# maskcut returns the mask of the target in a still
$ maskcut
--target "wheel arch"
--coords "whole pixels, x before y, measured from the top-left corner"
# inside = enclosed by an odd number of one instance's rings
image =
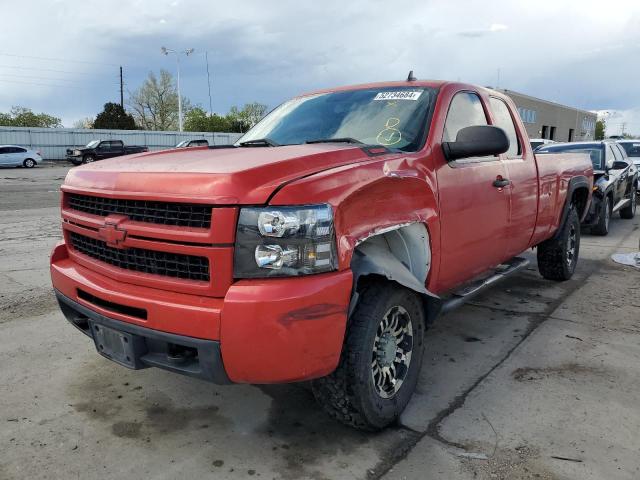
[[[393,282],[415,292],[421,296],[426,307],[427,321],[431,320],[432,305],[438,300],[438,296],[428,291],[425,285],[431,266],[431,242],[427,225],[421,222],[396,225],[374,235],[358,243],[354,250],[351,262],[351,268],[353,275],[353,286],[349,309],[349,316],[357,306],[360,291],[364,282],[377,279]]]
[[[591,183],[587,177],[580,175],[570,179],[564,204],[562,210],[560,221],[558,225],[558,229],[552,238],[556,238],[566,221],[570,209],[572,205],[576,207],[580,222],[583,221],[588,212],[591,199],[591,193],[589,190],[591,187]]]

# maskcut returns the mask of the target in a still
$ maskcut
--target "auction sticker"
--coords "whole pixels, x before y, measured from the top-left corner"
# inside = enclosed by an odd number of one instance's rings
[[[373,100],[418,100],[423,91],[424,90],[415,90],[409,91],[406,90],[402,91],[392,91],[380,92],[375,96]]]

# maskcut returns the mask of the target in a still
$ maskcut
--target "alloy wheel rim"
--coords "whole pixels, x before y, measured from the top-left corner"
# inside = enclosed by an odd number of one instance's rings
[[[406,378],[410,365],[413,346],[413,330],[411,318],[406,309],[401,306],[392,306],[384,315],[378,326],[372,350],[371,370],[372,380],[376,393],[382,398],[389,399],[396,395]]]
[[[605,226],[608,228],[610,217],[610,205],[608,201],[607,201],[605,205],[605,212],[604,210],[605,218]]]
[[[26,161],[26,164],[28,168],[32,167],[34,165],[34,161],[29,159],[29,160]]]

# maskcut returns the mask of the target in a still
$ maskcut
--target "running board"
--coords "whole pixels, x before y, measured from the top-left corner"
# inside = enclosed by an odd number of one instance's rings
[[[631,199],[622,199],[613,207],[612,212],[613,213],[617,212],[620,209],[624,207],[631,202]]]
[[[519,257],[515,257],[497,267],[492,275],[466,285],[460,289],[453,292],[452,296],[446,299],[442,302],[438,312],[439,316],[445,314],[457,308],[476,296],[487,288],[494,285],[508,276],[524,268],[529,264],[529,260]]]

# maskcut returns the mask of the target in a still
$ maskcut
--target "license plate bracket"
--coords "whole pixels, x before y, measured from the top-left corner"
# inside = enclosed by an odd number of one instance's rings
[[[110,328],[94,322],[90,322],[94,341],[98,353],[115,362],[132,369],[140,368],[136,353],[136,347],[142,342],[143,344],[143,339],[135,335]]]

